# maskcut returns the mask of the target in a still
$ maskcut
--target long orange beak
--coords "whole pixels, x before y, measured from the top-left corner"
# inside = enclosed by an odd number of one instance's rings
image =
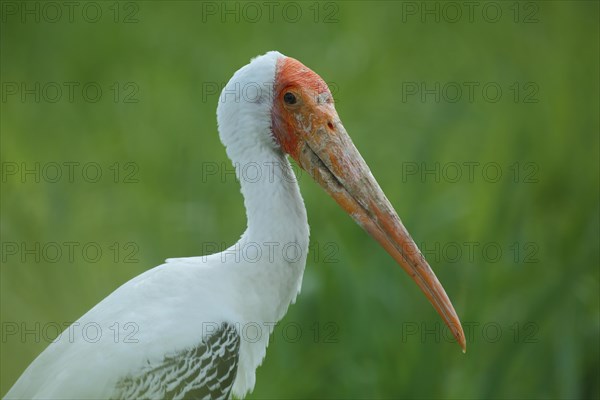
[[[459,319],[450,300],[441,284],[404,226],[345,130],[332,103],[317,106],[320,111],[304,117],[304,121],[312,121],[300,136],[298,152],[293,155],[299,165],[313,177],[357,223],[379,242],[413,279],[440,315],[465,353],[466,349],[465,336]]]

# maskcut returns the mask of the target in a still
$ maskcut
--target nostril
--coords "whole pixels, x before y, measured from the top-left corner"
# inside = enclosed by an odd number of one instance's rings
[[[334,126],[332,122],[330,121],[328,121],[327,125],[329,129],[333,130],[334,128]]]

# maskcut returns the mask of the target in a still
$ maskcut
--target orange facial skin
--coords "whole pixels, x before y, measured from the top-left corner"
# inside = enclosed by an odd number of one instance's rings
[[[274,91],[274,102],[272,116],[272,130],[278,143],[284,152],[297,159],[300,147],[300,135],[309,134],[314,126],[328,124],[332,130],[334,121],[338,118],[333,103],[333,98],[327,85],[320,76],[297,60],[289,57],[285,57],[279,60],[277,67],[277,76]],[[284,95],[289,92],[293,94],[297,100],[296,104],[287,104],[284,100]]]

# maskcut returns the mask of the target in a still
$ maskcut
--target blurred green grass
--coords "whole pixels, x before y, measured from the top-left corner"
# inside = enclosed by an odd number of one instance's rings
[[[137,3],[136,24],[113,23],[108,3],[99,3],[106,17],[96,24],[81,20],[38,23],[3,14],[0,45],[1,82],[96,82],[104,89],[101,101],[21,102],[18,95],[2,99],[0,155],[3,163],[98,162],[105,173],[101,182],[24,182],[12,176],[2,180],[0,231],[3,243],[96,242],[105,250],[113,243],[136,243],[138,263],[125,263],[104,255],[99,262],[38,262],[4,254],[1,271],[1,323],[44,324],[73,321],[125,281],[169,257],[200,255],[203,243],[234,243],[245,228],[243,202],[234,178],[201,177],[206,162],[229,165],[215,128],[216,96],[202,91],[206,84],[223,84],[252,57],[273,49],[303,61],[334,87],[337,109],[347,129],[415,240],[431,251],[430,262],[449,293],[462,320],[474,328],[464,356],[455,344],[434,336],[439,319],[419,291],[381,248],[354,224],[318,186],[301,174],[300,183],[309,216],[313,249],[336,244],[335,262],[309,256],[303,291],[280,325],[298,323],[304,333],[297,342],[284,341],[278,329],[258,374],[252,398],[599,398],[599,123],[598,2],[500,2],[504,15],[498,23],[487,22],[476,13],[474,22],[436,22],[406,15],[406,4],[436,4],[436,2],[335,2],[336,23],[313,22],[312,3],[296,3],[306,15],[296,23],[286,22],[277,12],[272,23],[265,16],[255,23],[203,15],[203,3],[154,1]],[[485,101],[478,90],[473,103],[403,97],[409,83],[498,82],[504,95],[497,103]],[[500,164],[503,174],[497,183],[486,182],[479,168],[472,182],[403,175],[409,165],[464,163]],[[4,394],[47,342],[2,337],[0,394]],[[138,103],[113,102],[111,84],[133,82],[139,88]],[[114,183],[108,167],[118,162],[121,173],[126,162],[136,163],[138,183]],[[509,87],[515,82],[537,84],[536,103],[515,102]],[[497,261],[477,250],[470,260],[464,244],[474,242],[499,246],[503,252]],[[514,23],[511,9],[516,4],[522,12],[535,4],[537,23]],[[457,262],[434,247],[457,244],[463,251]],[[537,165],[536,182],[524,183],[525,163]],[[327,322],[335,323],[335,343],[326,343]],[[518,162],[521,174],[515,183],[511,166]],[[524,262],[529,250],[536,250],[531,262]],[[492,341],[495,327],[501,327],[501,336]],[[521,250],[515,263],[513,244]],[[321,330],[315,342],[315,322]]]

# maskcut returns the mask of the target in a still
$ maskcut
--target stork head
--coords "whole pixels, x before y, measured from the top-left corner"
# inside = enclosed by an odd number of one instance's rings
[[[464,351],[466,346],[464,333],[459,319],[445,291],[383,192],[347,133],[336,111],[333,98],[327,85],[322,78],[299,61],[276,52],[270,52],[257,58],[238,71],[223,90],[217,112],[221,138],[226,146],[231,143],[262,143],[290,156],[321,185],[330,196],[391,255],[418,285],[440,315]],[[238,101],[232,102],[235,93],[239,93]],[[246,130],[249,122],[253,129]],[[249,91],[253,85],[256,92]]]

